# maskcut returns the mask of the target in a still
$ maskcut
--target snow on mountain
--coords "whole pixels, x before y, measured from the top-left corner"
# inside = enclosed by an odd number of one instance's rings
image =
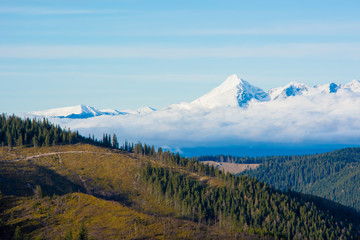
[[[54,118],[58,118],[79,119],[83,119],[95,117],[105,115],[115,116],[119,115],[140,114],[144,114],[156,111],[156,109],[149,107],[145,107],[135,110],[130,110],[120,111],[112,109],[107,109],[99,110],[93,107],[84,105],[76,105],[76,106],[57,108],[41,111],[35,111],[28,113],[31,115],[43,117]]]
[[[150,113],[156,111],[156,109],[151,107],[144,107],[137,109],[138,114],[145,114]]]
[[[136,114],[134,115],[143,114],[147,114],[158,110],[154,109],[156,108],[148,107],[143,107],[135,110],[131,110],[129,109],[121,111],[121,113],[128,114]]]
[[[274,88],[269,90],[268,93],[270,95],[271,99],[272,100],[288,98],[288,97],[300,95],[307,95],[309,91],[309,87],[304,84],[293,82],[292,82],[287,85],[283,87]]]
[[[316,85],[314,87],[310,87],[304,84],[300,83],[292,82],[286,86],[270,89],[268,92],[271,97],[271,100],[284,99],[289,97],[302,95],[307,96],[313,96],[321,94],[329,94],[336,93],[340,90],[343,90],[354,93],[360,93],[360,81],[354,80],[349,83],[345,84],[340,84],[332,83],[328,84]]]
[[[252,85],[246,81],[240,78],[236,75],[231,75],[219,86],[214,89],[207,94],[192,102],[193,105],[199,105],[206,108],[227,107],[236,107],[234,106],[246,107],[251,101],[258,102],[269,101],[270,99],[269,95],[261,89]]]
[[[342,85],[341,86],[342,89],[345,89],[352,92],[360,93],[360,81],[358,80],[352,80],[352,81],[346,84]]]
[[[336,93],[340,88],[342,86],[335,83],[329,83],[331,84],[326,84],[318,85],[314,86],[314,89],[318,91],[317,93],[319,92],[325,94],[332,93]]]
[[[75,106],[59,108],[56,108],[43,111],[34,111],[29,113],[29,114],[43,117],[50,117],[69,118],[74,118],[72,119],[81,118],[86,118],[98,116],[102,115],[101,111],[93,107],[82,105],[77,105]]]
[[[128,114],[127,112],[123,112],[113,109],[103,109],[99,111],[103,114],[100,115],[109,115],[113,116],[118,115],[124,115]]]
[[[232,144],[239,146],[251,146],[255,144],[278,144],[282,146],[307,145],[312,147],[318,144],[360,144],[360,82],[355,80],[346,84],[329,83],[312,87],[303,84],[294,82],[282,87],[271,89],[267,93],[234,75],[232,75],[223,83],[207,94],[190,103],[184,103],[174,104],[158,111],[149,107],[133,110],[99,110],[81,105],[67,108],[55,109],[39,112],[33,112],[33,114],[49,117],[53,123],[79,131],[83,135],[93,134],[97,137],[101,137],[103,133],[116,133],[119,139],[126,139],[133,142],[141,141],[161,146],[180,149],[197,146],[228,146]],[[89,112],[95,117],[81,118],[77,116],[91,116]]]

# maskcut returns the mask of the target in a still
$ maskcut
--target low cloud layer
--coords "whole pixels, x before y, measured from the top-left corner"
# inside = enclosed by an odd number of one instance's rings
[[[312,96],[296,96],[269,102],[251,103],[248,108],[230,107],[211,109],[205,109],[198,106],[194,107],[187,103],[171,106],[165,109],[147,114],[139,115],[111,116],[103,116],[86,119],[51,119],[55,123],[78,130],[84,135],[93,134],[101,139],[103,133],[116,133],[119,139],[125,139],[136,142],[141,141],[162,146],[168,146],[172,148],[178,148],[204,146],[218,146],[258,144],[262,143],[271,144],[311,145],[316,144],[341,144],[358,145],[360,141],[360,94],[344,90],[340,90],[335,94],[324,94]]]

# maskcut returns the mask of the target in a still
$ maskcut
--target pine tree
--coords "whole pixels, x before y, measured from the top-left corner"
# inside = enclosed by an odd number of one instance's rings
[[[23,138],[21,133],[20,136],[19,136],[17,145],[20,146],[24,145],[23,144]]]
[[[50,146],[50,136],[48,132],[45,137],[45,146],[48,146],[46,147]]]
[[[8,147],[10,147],[11,149],[12,143],[12,137],[9,130],[8,132],[7,130],[6,138],[7,136],[7,143]]]
[[[70,129],[68,131],[68,143],[71,144],[72,144],[72,135]]]
[[[84,224],[84,222],[82,222],[80,229],[79,236],[78,234],[77,240],[88,240],[88,231]]]
[[[56,146],[58,143],[57,137],[58,138],[57,134],[55,134],[52,144],[54,146]]]
[[[23,237],[20,226],[17,226],[15,230],[14,237],[13,235],[13,240],[23,240]]]
[[[38,140],[36,135],[34,135],[32,141],[33,146],[36,147],[38,146]]]
[[[37,185],[34,191],[34,195],[35,199],[40,199],[44,196],[43,195],[42,191],[41,186]]]
[[[73,237],[72,230],[70,227],[70,230],[66,233],[65,238],[64,240],[73,240]]]
[[[112,142],[112,147],[115,148],[119,148],[119,145],[116,134],[114,132]]]

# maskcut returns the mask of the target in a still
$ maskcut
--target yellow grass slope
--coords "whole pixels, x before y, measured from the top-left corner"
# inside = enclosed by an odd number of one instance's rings
[[[64,239],[67,232],[72,231],[74,236],[79,232],[80,226],[83,221],[89,232],[89,236],[95,239],[231,239],[234,235],[230,232],[185,220],[178,219],[179,215],[174,209],[152,194],[139,180],[140,169],[149,159],[145,157],[121,151],[97,147],[85,144],[35,148],[0,148],[0,186],[4,196],[1,198],[0,221],[0,239],[11,239],[17,226],[21,228],[23,234],[31,239]],[[34,190],[39,184],[46,197],[36,199],[33,195]],[[254,236],[243,236],[247,239],[253,239]],[[151,161],[156,165],[162,163]]]

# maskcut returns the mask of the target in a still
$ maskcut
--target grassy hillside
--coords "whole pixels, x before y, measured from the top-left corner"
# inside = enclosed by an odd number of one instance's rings
[[[147,156],[114,149],[103,148],[85,144],[46,147],[18,148],[0,147],[0,189],[2,193],[1,210],[0,239],[11,239],[18,226],[23,235],[33,239],[64,239],[71,229],[74,238],[79,232],[83,222],[92,238],[99,239],[231,239],[239,238],[246,239],[269,238],[273,237],[301,239],[312,238],[322,232],[323,239],[356,238],[358,222],[336,213],[343,211],[341,206],[331,209],[335,205],[322,209],[316,201],[298,196],[291,196],[274,190],[269,187],[247,178],[223,174],[213,168],[166,153]],[[37,185],[41,188],[44,198],[39,195]]]
[[[312,155],[298,156],[283,156],[262,158],[262,163],[259,168],[243,173],[255,177],[259,180],[267,183],[278,189],[285,190],[290,189],[294,191],[315,195],[331,200],[356,209],[360,212],[360,148],[347,148],[328,153]]]
[[[143,213],[132,209],[114,201],[107,201],[87,194],[79,193],[73,193],[62,196],[46,197],[41,199],[27,198],[20,198],[6,197],[2,200],[3,206],[7,207],[0,217],[4,218],[8,218],[3,224],[1,235],[1,239],[11,239],[15,231],[15,226],[20,226],[22,233],[31,239],[64,239],[67,233],[72,232],[74,237],[78,235],[83,222],[89,232],[90,238],[99,239],[174,239],[231,238],[233,235],[221,232],[217,229],[187,221],[164,216],[155,216]]]
[[[117,150],[97,147],[85,144],[78,145],[26,148],[0,148],[0,189],[3,196],[1,200],[1,210],[0,239],[11,239],[18,225],[22,233],[31,239],[39,238],[48,239],[63,239],[71,229],[74,237],[78,234],[82,221],[88,229],[90,236],[96,239],[223,239],[230,239],[236,236],[248,239],[257,239],[256,235],[244,233],[236,233],[222,229],[215,225],[210,226],[180,218],[175,209],[156,197],[143,184],[139,179],[140,170],[150,158]],[[44,197],[40,198],[35,197],[34,193],[36,186],[40,186]],[[162,166],[162,163],[152,160],[154,165]]]

